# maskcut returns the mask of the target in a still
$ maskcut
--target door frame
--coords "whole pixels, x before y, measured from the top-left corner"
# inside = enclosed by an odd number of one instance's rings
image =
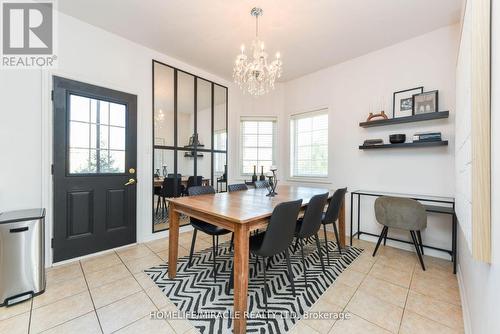
[[[53,190],[54,182],[52,173],[53,155],[53,133],[54,129],[53,118],[53,103],[52,99],[53,83],[53,76],[57,76],[72,80],[83,82],[93,85],[104,87],[114,87],[113,89],[129,93],[138,96],[137,113],[137,118],[139,121],[139,93],[131,90],[118,82],[96,80],[84,74],[69,73],[64,71],[55,70],[48,70],[40,71],[41,89],[40,95],[41,105],[41,164],[40,168],[41,172],[41,207],[47,208],[45,219],[45,267],[49,268],[55,263],[53,260],[53,249],[51,246],[51,241],[54,235],[54,218],[53,211],[54,205]],[[142,240],[139,227],[142,207],[139,201],[140,193],[139,186],[137,190],[136,213],[136,243]],[[136,173],[136,178],[138,186],[142,184],[142,173]],[[59,262],[56,263],[64,263],[73,261],[80,258],[78,257],[73,259]],[[137,145],[137,161],[139,161],[139,145]],[[137,130],[137,137],[139,137],[140,128],[138,123]],[[82,257],[92,256],[94,254],[90,254]]]

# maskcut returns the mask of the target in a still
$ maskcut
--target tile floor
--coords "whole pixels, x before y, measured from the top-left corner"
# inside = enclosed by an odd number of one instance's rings
[[[47,287],[46,292],[30,301],[8,308],[0,308],[0,333],[86,333],[197,333],[196,329],[184,320],[150,320],[150,312],[158,310],[176,310],[174,306],[142,271],[167,260],[168,239],[161,239],[150,243],[140,244],[76,262],[51,268],[47,272]],[[413,253],[382,246],[376,258],[370,256],[375,244],[364,241],[356,241],[356,245],[366,250],[338,279],[313,307],[315,311],[347,311],[353,316],[348,320],[301,320],[291,332],[298,333],[463,333],[463,320],[457,281],[451,270],[451,262],[425,256],[427,271],[422,271]],[[180,256],[187,256],[191,238],[191,231],[180,235]],[[203,249],[211,246],[211,238],[200,233],[196,248]]]

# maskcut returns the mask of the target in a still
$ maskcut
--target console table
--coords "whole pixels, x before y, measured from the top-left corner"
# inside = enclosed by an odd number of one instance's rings
[[[457,252],[457,221],[455,213],[455,202],[454,198],[448,197],[434,196],[407,194],[384,192],[361,190],[357,190],[352,192],[351,191],[350,240],[351,246],[353,238],[357,236],[358,240],[362,234],[378,237],[379,235],[367,232],[361,231],[361,215],[360,211],[361,197],[364,196],[374,197],[387,196],[404,197],[416,200],[423,204],[427,212],[449,215],[451,217],[452,229],[452,249],[450,250],[423,244],[423,247],[448,253],[451,257],[451,261],[453,262],[453,273],[456,274]],[[357,199],[357,232],[353,233],[353,205],[355,196]],[[410,241],[389,237],[387,239],[404,243],[413,244]]]

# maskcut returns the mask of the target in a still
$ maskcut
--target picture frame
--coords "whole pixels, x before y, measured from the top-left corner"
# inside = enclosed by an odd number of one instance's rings
[[[413,95],[413,115],[426,114],[424,113],[439,112],[438,95],[438,89],[433,91],[424,92],[422,93]]]
[[[413,115],[413,95],[423,94],[423,86],[413,88],[399,91],[393,93],[393,118],[405,117]]]

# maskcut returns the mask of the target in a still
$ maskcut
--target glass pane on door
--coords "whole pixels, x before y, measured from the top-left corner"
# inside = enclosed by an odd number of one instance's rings
[[[71,94],[69,102],[69,174],[98,174],[125,173],[126,127],[126,105],[115,103]]]

